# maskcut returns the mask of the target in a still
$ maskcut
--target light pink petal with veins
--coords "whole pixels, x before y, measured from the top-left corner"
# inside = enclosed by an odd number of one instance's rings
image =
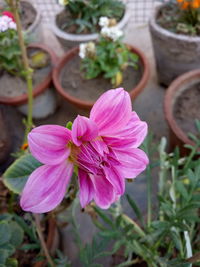
[[[61,126],[53,125],[43,125],[45,126],[40,126],[33,129],[28,135],[28,142],[30,150],[33,156],[38,160],[44,164],[52,165],[56,165],[67,159],[70,153],[70,149],[66,146],[71,139],[71,132],[66,128]]]
[[[116,193],[113,186],[112,185],[105,177],[106,176],[95,175],[97,176],[91,175],[90,175],[94,188],[94,200],[97,205],[98,206],[103,209],[105,209],[109,208],[111,204],[115,201],[116,197]]]
[[[23,190],[22,195],[20,200],[20,204],[23,210],[35,213],[44,213],[54,209],[55,207],[59,205],[63,198],[66,192],[67,186],[72,175],[73,170],[73,166],[70,162],[65,162],[61,164],[56,166],[52,166],[44,165],[38,168],[32,173],[27,182]]]
[[[125,188],[125,181],[124,176],[123,178],[117,170],[117,168],[116,168],[111,165],[110,167],[105,166],[104,169],[107,180],[112,184],[115,189],[115,190],[117,194],[117,195],[121,195],[124,194]]]
[[[87,172],[83,171],[84,170],[79,169],[78,175],[80,191],[79,195],[80,201],[80,203],[83,209],[93,198],[94,194],[94,190],[92,182]]]
[[[118,131],[112,136],[107,136],[103,138],[106,143],[111,146],[117,148],[133,147],[136,148],[140,146],[147,134],[148,128],[147,123],[143,121],[141,121],[136,113],[137,112],[132,112],[132,116],[130,120],[125,127]]]
[[[133,149],[125,150],[126,151],[115,150],[114,152],[116,156],[120,163],[120,166],[117,166],[117,168],[122,175],[123,173],[124,178],[134,178],[146,169],[146,167],[149,163],[148,157],[147,156],[143,150],[136,148],[131,148]]]
[[[78,115],[74,122],[73,121],[72,130],[72,139],[75,145],[79,146],[85,141],[90,141],[96,138],[98,134],[98,130],[97,126],[94,122],[87,118],[83,116]]]
[[[100,97],[96,102],[93,107],[90,113],[90,119],[94,121],[97,125],[99,130],[99,135],[101,136],[112,135],[112,133],[117,131],[123,128],[131,118],[131,109],[132,109],[130,97],[128,93],[122,88],[117,88],[119,89],[115,89],[109,90],[101,96]]]

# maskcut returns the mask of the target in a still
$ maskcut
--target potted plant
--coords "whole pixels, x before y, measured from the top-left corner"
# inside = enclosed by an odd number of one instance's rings
[[[68,51],[61,59],[54,70],[53,75],[53,79],[55,87],[64,98],[80,108],[91,109],[94,103],[101,94],[110,87],[114,88],[121,86],[125,88],[129,92],[132,99],[136,97],[146,85],[149,75],[149,67],[145,56],[140,50],[132,46],[127,46],[122,42],[123,32],[116,26],[109,27],[109,19],[104,17],[100,18],[101,32],[99,38],[96,43],[92,42],[84,43],[79,46]]]
[[[16,24],[12,13],[8,12],[4,12],[0,17],[0,36],[1,38],[0,42],[1,46],[0,57],[0,103],[4,104],[15,105],[20,105],[26,103],[28,99],[27,91],[26,88],[25,73],[22,61],[22,54],[19,42],[18,34],[16,30]],[[51,74],[53,66],[57,60],[56,56],[52,50],[46,46],[41,44],[27,44],[26,42],[26,46],[28,57],[29,63],[32,71],[33,81],[33,88],[34,86],[33,95],[34,97],[39,95],[43,93],[49,86],[51,82]],[[50,111],[55,110],[55,100]]]
[[[200,2],[197,0],[172,0],[159,6],[156,10],[154,16],[150,20],[149,24],[156,61],[157,70],[159,82],[167,86],[178,76],[186,72],[200,67],[200,22],[199,18],[200,10]]]
[[[200,95],[200,70],[194,70],[189,72],[182,75],[174,80],[167,90],[164,101],[164,106],[165,116],[169,126],[170,132],[170,144],[172,149],[176,146],[179,146],[182,154],[188,153],[188,149],[182,146],[185,144],[195,146],[195,138],[200,138],[200,125],[198,121],[200,118],[200,111],[199,107]],[[200,149],[200,144],[198,144],[198,148]]]
[[[96,40],[98,37],[97,33],[99,29],[98,22],[100,17],[105,16],[113,19],[113,21],[117,21],[120,29],[124,28],[128,22],[130,14],[125,6],[121,0],[108,0],[98,1],[94,0],[90,1],[88,0],[84,1],[78,0],[73,0],[67,1],[63,0],[59,0],[59,3],[64,6],[64,10],[57,14],[53,19],[51,27],[54,33],[65,49],[68,49],[79,45],[80,43],[92,41]]]
[[[40,26],[41,20],[41,15],[39,11],[32,5],[30,1],[25,0],[21,0],[19,1],[18,2],[18,7],[22,24],[22,27],[27,36],[29,36],[32,40],[36,40],[37,43],[41,38]],[[5,0],[5,3],[1,3],[0,1],[0,11],[1,9],[3,10],[7,9],[9,4],[9,0]],[[1,6],[2,4],[2,8]]]

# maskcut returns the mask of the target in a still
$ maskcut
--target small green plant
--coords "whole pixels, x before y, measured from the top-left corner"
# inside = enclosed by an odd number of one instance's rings
[[[4,70],[10,73],[15,75],[19,75],[22,74],[23,68],[23,66],[21,56],[21,51],[20,49],[18,37],[16,29],[16,24],[13,18],[11,13],[7,11],[8,12],[3,12],[2,16],[0,16],[0,67],[0,71]]]
[[[66,9],[71,16],[69,21],[63,24],[62,27],[63,30],[68,30],[70,27],[75,26],[75,32],[77,33],[81,33],[96,32],[98,28],[98,23],[99,19],[101,16],[105,16],[111,18],[115,17],[114,18],[118,21],[122,16],[124,12],[125,8],[125,7],[122,1],[118,0],[63,0],[59,0],[59,3],[66,6]]]
[[[121,260],[113,265],[118,267],[127,266],[140,266],[140,264],[146,264],[150,267],[183,267],[200,266],[200,252],[199,233],[200,225],[199,221],[200,199],[199,191],[200,187],[200,164],[199,153],[196,148],[200,147],[200,142],[195,136],[192,141],[196,141],[196,146],[186,145],[192,151],[188,156],[180,157],[178,148],[172,153],[168,154],[165,150],[166,146],[166,139],[162,138],[159,148],[160,160],[151,161],[147,173],[147,181],[152,174],[152,170],[159,165],[159,178],[156,209],[151,206],[151,216],[147,216],[147,221],[138,205],[130,195],[126,195],[127,201],[132,209],[134,216],[136,220],[124,213],[120,201],[108,211],[110,212],[105,212],[94,206],[90,206],[90,211],[88,212],[99,231],[94,238],[91,244],[83,244],[79,236],[78,228],[73,212],[73,224],[75,231],[77,243],[79,244],[82,266],[103,266],[97,261],[102,257],[115,254],[120,250]],[[147,139],[143,148],[147,148],[146,152],[152,150],[148,147],[152,140]]]
[[[134,53],[130,51],[126,45],[122,42],[123,32],[116,27],[116,26],[110,26],[110,21],[112,25],[112,20],[110,20],[107,17],[101,17],[99,23],[102,28],[99,38],[96,43],[92,42],[80,44],[79,55],[81,58],[81,69],[84,73],[85,79],[91,79],[95,78],[100,75],[111,80],[112,85],[116,87],[122,83],[123,79],[123,72],[129,65],[137,69],[138,56]]]

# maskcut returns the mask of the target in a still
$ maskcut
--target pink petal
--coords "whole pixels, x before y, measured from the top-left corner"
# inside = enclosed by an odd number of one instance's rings
[[[116,156],[116,157],[121,164],[120,166],[117,166],[118,171],[126,178],[134,178],[146,169],[147,164],[148,166],[149,161],[147,156],[143,150],[137,148],[133,148],[128,150],[123,151],[117,150],[114,151]]]
[[[72,139],[74,143],[78,146],[79,146],[85,141],[90,141],[97,137],[98,133],[98,129],[96,124],[94,122],[87,118],[83,116],[78,115],[74,122],[73,121],[72,130]]]
[[[90,178],[86,172],[80,169],[79,168],[78,176],[79,180],[80,192],[79,196],[80,200],[80,203],[83,209],[93,198],[94,191],[92,182]]]
[[[61,126],[53,125],[43,125],[45,126],[40,126],[35,128],[29,133],[28,137],[28,141],[31,153],[38,160],[44,164],[52,165],[56,165],[67,159],[70,153],[70,149],[66,146],[71,139],[71,132],[66,128]]]
[[[115,168],[111,165],[110,167],[106,167],[105,165],[104,169],[107,180],[112,184],[116,191],[117,195],[120,195],[124,194],[125,188],[125,181],[124,177],[121,176],[119,172],[118,172],[116,168]]]
[[[129,94],[122,88],[117,88],[119,89],[115,89],[109,90],[100,97],[94,105],[91,111],[90,115],[90,119],[94,121],[97,125],[99,130],[99,135],[103,136],[108,135],[112,135],[112,133],[117,131],[124,127],[130,119],[131,117],[131,102]]]
[[[42,213],[50,211],[60,204],[65,195],[67,186],[71,177],[73,170],[73,165],[66,161],[61,164],[56,166],[52,166],[44,165],[38,168],[32,173],[27,182],[23,190],[22,195],[20,200],[20,204],[23,210],[35,213]]]
[[[103,138],[106,143],[111,146],[117,148],[133,147],[136,148],[140,146],[147,134],[148,127],[146,122],[140,120],[136,112],[132,112],[132,116],[130,120],[124,128],[118,131],[112,136],[107,136]]]
[[[116,193],[113,186],[112,185],[106,178],[105,176],[95,175],[97,176],[90,175],[94,188],[94,199],[97,205],[98,206],[103,209],[105,209],[109,208],[111,204],[115,201],[116,197]]]

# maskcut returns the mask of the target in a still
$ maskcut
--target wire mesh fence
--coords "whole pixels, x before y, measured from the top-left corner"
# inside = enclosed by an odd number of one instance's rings
[[[131,14],[130,21],[136,24],[146,23],[148,20],[153,10],[154,6],[154,0],[124,0],[125,4],[127,5],[131,12]],[[58,12],[63,8],[58,5],[58,4],[57,0],[34,0],[34,4],[41,12],[43,20],[43,22],[48,24],[50,21],[52,16]]]

